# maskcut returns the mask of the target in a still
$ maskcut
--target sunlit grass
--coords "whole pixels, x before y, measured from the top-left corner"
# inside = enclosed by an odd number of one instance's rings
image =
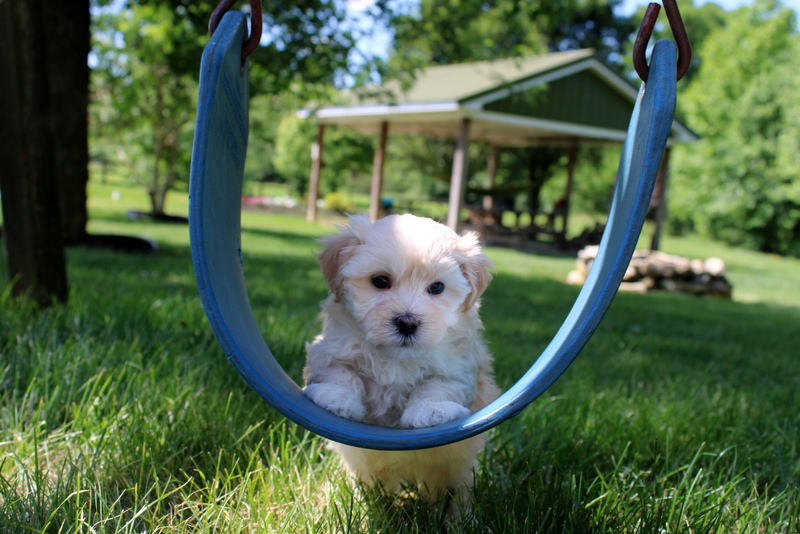
[[[211,334],[194,285],[186,225],[127,220],[125,211],[149,209],[143,192],[116,184],[91,184],[91,232],[147,236],[160,242],[157,254],[140,255],[76,248],[68,252],[71,292],[69,305],[40,312],[3,294],[0,298],[0,531],[13,533],[46,532],[440,532],[447,527],[442,506],[395,500],[371,491],[354,491],[321,440],[280,417],[251,391],[230,365]],[[787,532],[800,531],[800,413],[800,370],[796,362],[800,340],[800,262],[733,249],[695,237],[665,238],[665,250],[695,257],[720,256],[729,264],[735,301],[668,295],[619,295],[587,348],[554,387],[517,417],[494,430],[479,473],[472,512],[451,530],[469,532]],[[305,343],[318,332],[316,313],[326,292],[313,252],[315,236],[332,231],[330,221],[309,225],[302,218],[247,211],[243,217],[244,261],[253,310],[272,349],[291,376],[299,381]],[[529,367],[562,323],[579,290],[562,282],[575,261],[568,257],[531,255],[503,249],[488,249],[498,271],[484,298],[482,313],[500,384],[508,387]],[[176,193],[168,198],[167,213],[186,215],[187,196]]]

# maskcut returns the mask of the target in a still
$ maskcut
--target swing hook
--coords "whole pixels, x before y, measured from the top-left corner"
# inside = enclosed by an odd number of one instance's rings
[[[256,48],[261,40],[262,30],[262,4],[261,0],[250,0],[251,14],[251,34],[243,45],[241,57],[243,60],[251,54]],[[221,0],[219,4],[215,9],[212,14],[209,21],[209,34],[213,35],[225,13],[227,13],[237,0]]]
[[[691,63],[692,50],[690,42],[677,5],[676,0],[662,0],[672,33],[678,47],[677,80],[681,79],[687,71]],[[646,49],[660,11],[660,5],[656,3],[649,3],[637,35],[633,50],[633,62],[636,71],[643,82],[647,81],[649,70],[645,56]]]

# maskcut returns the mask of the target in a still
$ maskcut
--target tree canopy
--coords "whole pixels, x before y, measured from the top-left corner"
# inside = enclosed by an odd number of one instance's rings
[[[175,26],[166,5],[131,5],[127,10],[107,12],[97,16],[94,49],[97,62],[94,78],[94,126],[98,141],[96,147],[117,158],[132,178],[146,190],[151,200],[151,211],[154,216],[163,216],[166,195],[176,182],[188,180],[191,138],[197,87],[193,76],[174,71],[170,65],[171,54],[180,47],[175,45],[176,39],[186,39],[181,28]],[[199,42],[202,37],[194,35],[193,42]]]
[[[794,102],[800,82],[792,67],[800,59],[794,14],[775,0],[759,0],[754,5],[729,12],[713,3],[682,2],[680,8],[695,51],[692,69],[679,85],[681,116],[703,139],[695,145],[674,150],[670,199],[672,228],[694,228],[730,242],[785,254],[799,254],[800,200],[795,172],[800,145],[800,110]],[[180,0],[129,0],[124,9],[97,18],[95,49],[100,60],[94,76],[96,99],[94,124],[114,126],[101,136],[132,152],[139,145],[137,161],[149,161],[151,173],[185,179],[188,160],[166,155],[176,142],[187,156],[196,78],[212,5]],[[618,16],[619,0],[569,0],[565,2],[506,0],[422,0],[418,3],[377,3],[370,16],[386,20],[393,36],[389,60],[379,69],[385,79],[396,78],[410,84],[417,69],[433,65],[535,54],[591,46],[619,69],[630,72],[629,51],[640,14],[630,17]],[[376,58],[354,59],[359,30],[349,22],[344,3],[312,0],[288,4],[280,0],[264,2],[265,37],[251,58],[253,141],[247,176],[289,180],[301,192],[308,173],[308,149],[316,134],[291,115],[299,105],[322,105],[351,97],[336,90],[370,79]],[[430,181],[431,176],[448,177],[452,142],[408,139],[389,141],[388,189],[437,196],[446,190],[445,182]],[[544,183],[561,173],[564,154],[547,149],[507,149],[502,151],[498,183],[529,190],[535,203],[541,193],[548,203],[561,193]],[[347,183],[366,184],[371,164],[372,138],[333,129],[327,132],[324,190],[331,193]],[[613,176],[616,148],[582,152],[576,172],[591,182],[577,203],[587,209],[603,209]],[[488,147],[471,147],[473,185],[481,185]],[[653,37],[672,38],[667,24],[658,24]],[[156,132],[168,132],[159,152]],[[160,71],[170,75],[156,84]],[[580,197],[583,181],[575,187]]]
[[[93,52],[97,62],[93,78],[93,150],[105,159],[121,163],[128,175],[144,187],[151,199],[151,212],[157,216],[163,215],[165,196],[174,185],[187,183],[198,75],[203,48],[208,41],[207,25],[215,2],[199,3],[186,0],[129,0],[125,4],[95,5]],[[264,34],[261,43],[249,58],[252,96],[263,97],[259,102],[280,108],[281,99],[296,102],[313,98],[326,98],[331,93],[325,86],[340,86],[345,77],[358,74],[355,64],[355,30],[342,2],[315,0],[288,3],[280,0],[265,0],[263,4]],[[254,110],[255,122],[265,126],[252,134],[262,145],[253,151],[263,158],[261,165],[248,163],[248,174],[257,177],[274,176],[273,151],[265,147],[273,145],[280,116],[262,106]],[[373,14],[380,17],[384,5],[378,1]],[[370,58],[361,58],[361,65],[371,69]]]
[[[693,82],[682,94],[682,105],[691,125],[702,138],[697,144],[683,148],[676,160],[672,210],[677,224],[688,224],[714,237],[767,252],[800,255],[800,115],[800,79],[796,67],[800,58],[800,49],[794,12],[773,1],[760,1],[752,6],[739,9],[729,14],[726,25],[712,30],[698,51],[703,62]]]
[[[508,0],[421,0],[417,10],[396,14],[390,20],[395,33],[389,65],[390,75],[395,77],[412,74],[415,69],[434,65],[515,57],[582,48],[594,48],[604,57],[621,53],[635,27],[628,18],[615,15],[615,9],[622,0],[569,0],[565,2]]]
[[[264,32],[260,45],[249,58],[251,70],[251,94],[267,93],[276,94],[290,89],[294,92],[315,95],[319,84],[336,84],[345,74],[355,74],[362,63],[354,64],[355,43],[359,33],[352,23],[343,2],[324,0],[262,0]],[[203,48],[207,42],[208,22],[217,2],[197,2],[190,0],[128,0],[129,5],[163,6],[171,27],[173,47],[166,54],[171,69],[174,73],[197,75]],[[387,11],[386,0],[378,0],[370,14],[380,18]],[[243,1],[242,10],[250,9]]]

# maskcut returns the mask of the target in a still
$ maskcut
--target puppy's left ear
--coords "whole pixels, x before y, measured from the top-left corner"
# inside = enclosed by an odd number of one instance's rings
[[[459,242],[458,246],[461,257],[461,269],[470,286],[471,291],[467,296],[463,304],[462,310],[465,312],[474,306],[481,296],[492,279],[492,275],[490,271],[494,271],[495,268],[491,261],[482,253],[479,244],[478,237],[473,231],[459,237]]]

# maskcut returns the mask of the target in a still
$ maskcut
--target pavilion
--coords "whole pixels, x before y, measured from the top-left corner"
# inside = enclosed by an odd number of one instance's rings
[[[312,151],[312,168],[307,218],[315,220],[323,153],[324,132],[327,125],[347,126],[360,132],[380,136],[375,153],[369,216],[375,221],[379,215],[387,134],[390,128],[395,133],[457,139],[450,185],[448,227],[458,230],[459,214],[464,202],[467,176],[467,147],[470,142],[483,142],[493,147],[489,161],[489,188],[493,186],[497,166],[496,147],[558,145],[568,147],[567,184],[565,190],[564,222],[566,226],[576,147],[583,144],[621,143],[624,139],[638,91],[630,82],[603,63],[591,48],[536,56],[430,67],[417,73],[413,86],[403,92],[399,83],[391,81],[371,92],[375,96],[356,105],[344,107],[328,107],[300,113],[305,117],[314,116],[319,127],[317,140]],[[663,196],[667,182],[669,147],[663,160],[654,200],[663,218]],[[699,137],[676,119],[667,144],[696,141]]]

